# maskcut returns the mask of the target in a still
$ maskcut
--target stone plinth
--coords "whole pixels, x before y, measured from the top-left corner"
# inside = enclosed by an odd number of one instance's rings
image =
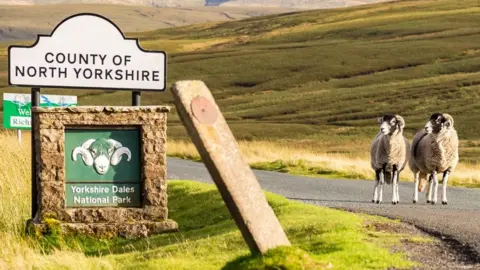
[[[44,230],[46,218],[57,220],[64,231],[75,231],[88,234],[132,237],[177,230],[178,226],[174,221],[168,219],[166,168],[166,134],[167,114],[171,108],[163,106],[142,106],[138,107],[67,107],[32,108],[32,116],[35,120],[33,130],[35,138],[37,187],[38,193],[38,211],[32,222],[40,231]],[[107,134],[120,133],[127,130],[132,130],[136,132],[139,141],[130,138],[130,144],[135,144],[137,148],[130,147],[128,155],[122,155],[119,162],[110,161],[113,152],[123,145],[104,151],[109,159],[107,172],[102,175],[97,166],[103,161],[99,158],[101,150],[93,149],[92,143],[85,142],[77,147],[87,149],[94,165],[87,162],[84,154],[73,154],[70,139],[66,140],[66,132],[88,132],[114,140]],[[138,197],[137,205],[112,203],[121,196],[127,197],[134,195],[115,193],[127,187]],[[86,188],[81,192],[93,188],[110,188],[110,193],[81,194],[83,199],[75,195],[74,188]],[[133,166],[130,162],[138,162],[138,174],[132,173],[128,166]],[[104,201],[96,206],[92,201],[101,199],[87,196],[100,196]],[[130,174],[134,175],[131,181],[122,179],[122,175]],[[74,170],[79,170],[74,174],[70,172]],[[94,178],[87,178],[90,173]],[[75,139],[76,134],[69,137]],[[113,146],[111,142],[107,147]]]

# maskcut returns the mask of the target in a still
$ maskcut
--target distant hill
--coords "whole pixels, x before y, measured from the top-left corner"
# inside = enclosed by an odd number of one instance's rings
[[[256,16],[275,14],[292,11],[292,9],[284,8],[232,7],[203,7],[203,6],[188,8],[158,8],[126,5],[78,4],[58,4],[56,5],[12,5],[0,7],[0,41],[11,41],[18,40],[35,39],[37,34],[49,34],[58,23],[63,19],[73,14],[83,12],[94,12],[105,16],[111,19],[125,32],[134,32],[194,24],[208,22],[214,22],[229,21],[248,18]],[[20,2],[33,2],[31,1],[23,0]],[[7,0],[0,0],[1,4]],[[48,2],[43,0],[35,2]]]
[[[323,0],[319,1],[307,0],[207,0],[207,5],[235,6],[239,6],[262,7],[278,7],[291,8],[314,9],[319,9],[334,8],[354,6],[366,4],[378,3],[382,2],[393,1],[391,0]]]
[[[0,0],[0,42],[7,41],[33,39],[39,34],[49,34],[54,26],[64,18],[75,13],[86,12],[92,12],[101,14],[110,18],[121,27],[124,32],[135,32],[208,22],[217,22],[244,19],[251,17],[312,9],[334,8],[380,2],[385,2],[390,0],[245,0]]]
[[[107,4],[130,5],[144,6],[163,7],[183,7],[204,6],[205,0],[0,0],[0,5],[4,4],[7,5],[34,5],[57,4]]]
[[[373,3],[385,2],[391,0],[0,0],[0,5],[32,5],[55,4],[112,4],[133,5],[159,7],[187,7],[210,6],[235,6],[246,7],[250,6],[261,7],[276,7],[291,8],[314,9],[332,8],[352,6]]]

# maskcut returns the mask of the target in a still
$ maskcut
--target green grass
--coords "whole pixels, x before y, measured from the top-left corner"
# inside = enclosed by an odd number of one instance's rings
[[[78,246],[80,250],[89,256],[99,256],[115,265],[119,265],[121,269],[218,269],[225,267],[224,269],[320,269],[331,264],[336,269],[385,269],[389,267],[406,268],[413,267],[415,263],[408,261],[403,253],[392,253],[388,250],[394,245],[398,245],[401,239],[411,239],[411,241],[430,241],[426,238],[398,233],[377,231],[373,225],[383,224],[387,226],[394,226],[395,222],[382,218],[351,213],[290,201],[281,196],[266,192],[268,202],[278,217],[292,244],[291,248],[282,247],[272,250],[265,256],[251,255],[215,186],[196,182],[175,180],[169,182],[168,190],[169,196],[169,217],[179,223],[179,232],[153,236],[147,239],[129,240],[124,239],[97,241],[88,238],[76,239],[69,238],[51,241],[43,247],[65,248]]]
[[[332,142],[324,152],[341,150],[350,155],[365,155],[368,151],[368,143],[346,149],[344,144],[354,140],[371,141],[378,129],[375,119],[384,113],[400,113],[406,120],[406,135],[410,140],[416,131],[421,128],[433,112],[442,111],[452,114],[461,140],[460,159],[462,163],[480,163],[480,126],[475,124],[480,121],[480,106],[474,101],[480,97],[480,29],[480,8],[476,0],[449,0],[433,1],[421,0],[379,4],[332,10],[318,10],[250,18],[246,20],[195,25],[129,34],[140,39],[140,43],[147,49],[166,49],[168,56],[168,86],[177,80],[196,79],[204,80],[213,93],[235,136],[243,140],[257,140],[261,139]],[[106,91],[48,90],[48,93],[77,94],[81,105],[129,105],[130,93]],[[174,109],[169,116],[168,135],[172,138],[188,138]],[[143,104],[173,104],[169,89],[166,93],[143,92]],[[6,86],[6,51],[0,58],[0,92],[28,92],[25,88],[14,89]],[[184,51],[181,46],[229,39],[222,45],[204,45],[198,50]]]
[[[255,256],[244,256],[234,261],[227,264],[223,269],[227,270],[254,269],[324,269],[332,266],[328,263],[321,264],[316,262],[308,253],[301,249],[292,247],[279,247],[268,251],[268,252],[262,256],[259,255]]]

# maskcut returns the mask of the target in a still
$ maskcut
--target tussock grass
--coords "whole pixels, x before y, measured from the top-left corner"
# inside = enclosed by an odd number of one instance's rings
[[[31,190],[30,181],[31,177],[30,162],[30,150],[28,138],[24,137],[24,142],[19,146],[16,136],[13,132],[0,132],[0,158],[0,238],[2,242],[0,246],[0,269],[56,269],[60,268],[75,269],[114,269],[115,264],[100,258],[89,258],[85,254],[74,249],[58,250],[52,250],[47,253],[43,252],[44,248],[39,242],[25,236],[25,223],[30,217]]]
[[[368,152],[354,154],[330,153],[326,153],[324,149],[327,147],[324,143],[309,142],[267,141],[240,141],[239,144],[241,151],[252,168],[266,170],[295,174],[300,175],[334,178],[357,179],[374,179],[374,173],[370,165],[370,158]],[[465,164],[460,163],[451,177],[449,183],[455,186],[480,187],[479,165]],[[170,140],[168,143],[167,155],[199,161],[200,157],[196,148],[190,141],[182,140]],[[408,167],[401,173],[401,181],[413,181],[413,174]],[[350,142],[347,147],[365,148],[370,146],[368,141],[363,141],[362,143]]]
[[[0,139],[0,228],[0,269],[7,269],[222,269],[264,269],[269,267],[287,269],[323,269],[333,266],[337,269],[384,269],[391,267],[404,269],[417,265],[401,253],[391,253],[391,246],[400,244],[401,239],[419,239],[419,237],[405,234],[377,232],[372,224],[387,224],[392,227],[395,222],[383,218],[351,213],[289,201],[281,196],[266,192],[268,202],[275,212],[293,245],[293,248],[280,248],[273,250],[263,258],[251,254],[215,186],[182,180],[169,181],[168,191],[169,201],[169,217],[178,222],[180,231],[176,233],[157,235],[137,240],[115,239],[93,239],[86,237],[76,237],[38,238],[24,234],[24,225],[30,214],[30,165],[28,135],[24,136],[24,143],[19,146],[13,132],[0,132]],[[185,144],[185,148],[191,147]]]
[[[13,231],[18,235],[22,233],[23,223],[28,216],[28,209],[30,209],[30,194],[25,191],[30,191],[30,183],[25,179],[30,179],[30,167],[27,165],[30,164],[30,147],[25,147],[28,141],[19,146],[16,137],[13,132],[0,133],[0,162],[1,166],[0,173],[0,199],[2,202],[0,205],[0,232]],[[7,200],[4,198],[16,198],[26,196],[20,203],[15,200]]]

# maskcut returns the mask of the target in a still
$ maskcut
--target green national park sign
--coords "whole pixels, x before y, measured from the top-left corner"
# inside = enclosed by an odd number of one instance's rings
[[[65,158],[66,180],[66,207],[88,207],[103,206],[141,207],[141,179],[140,172],[141,168],[140,155],[140,134],[138,129],[126,130],[104,129],[100,130],[94,129],[65,129]]]
[[[3,93],[3,127],[9,129],[31,129],[31,94],[7,93]],[[77,96],[49,95],[40,95],[40,107],[60,107],[77,106]]]

